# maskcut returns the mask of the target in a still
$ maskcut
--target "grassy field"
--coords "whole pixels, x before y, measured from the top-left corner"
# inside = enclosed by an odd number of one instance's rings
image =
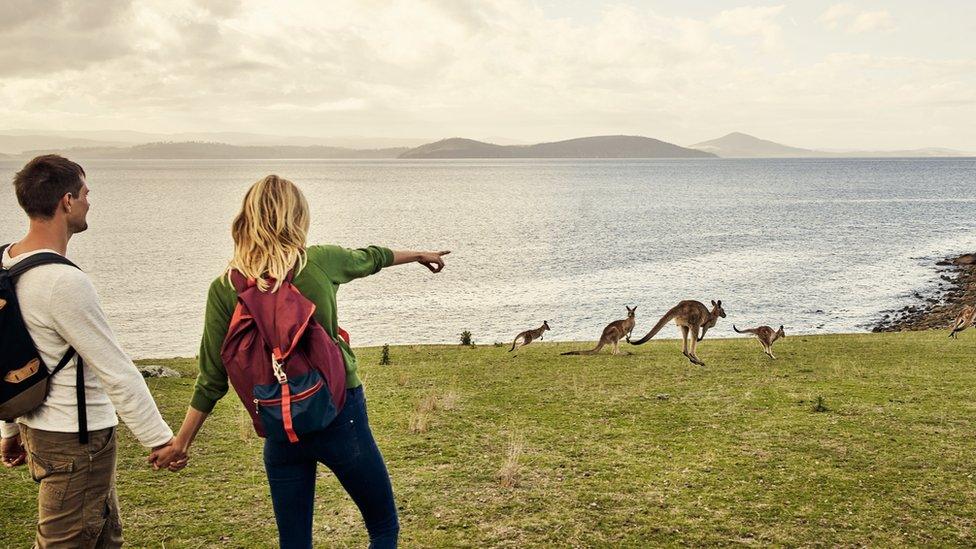
[[[358,349],[373,430],[389,465],[400,510],[403,547],[466,546],[476,547],[689,545],[890,546],[894,545],[973,546],[976,534],[976,333],[965,331],[957,342],[938,332],[788,337],[776,344],[777,362],[764,356],[755,340],[706,340],[698,348],[707,368],[687,363],[676,340],[652,341],[629,356],[561,357],[558,352],[587,347],[579,343],[532,344],[514,355],[504,347],[411,346],[391,348],[392,366],[379,366],[379,348]],[[277,536],[261,460],[261,441],[252,432],[233,391],[218,406],[193,449],[191,465],[181,473],[153,472],[144,465],[145,451],[122,429],[118,480],[127,540],[132,547],[272,547]],[[357,511],[327,469],[320,469],[315,530],[317,546],[365,547],[367,539]],[[4,547],[28,547],[33,532],[36,488],[23,468],[1,471],[0,528]],[[178,426],[193,387],[192,360],[159,361],[189,374],[183,379],[149,380],[167,420]]]

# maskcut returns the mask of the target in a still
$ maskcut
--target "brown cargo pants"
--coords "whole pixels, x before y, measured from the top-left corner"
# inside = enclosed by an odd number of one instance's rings
[[[115,485],[116,467],[116,444],[115,427],[90,432],[88,445],[79,444],[77,433],[63,433],[39,430],[20,425],[22,441],[27,451],[27,463],[32,478],[39,483],[38,506],[38,520],[35,549],[62,548],[119,548],[123,543],[118,501]]]

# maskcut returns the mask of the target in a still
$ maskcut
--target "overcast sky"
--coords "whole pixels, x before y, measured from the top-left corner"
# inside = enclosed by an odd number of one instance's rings
[[[416,0],[405,1],[97,0],[0,0],[0,129],[31,128],[50,130],[132,129],[152,132],[239,131],[287,135],[397,137],[504,137],[529,142],[602,134],[641,134],[685,145],[739,131],[802,147],[884,149],[942,146],[976,151],[976,2],[964,0],[742,3],[718,1]]]

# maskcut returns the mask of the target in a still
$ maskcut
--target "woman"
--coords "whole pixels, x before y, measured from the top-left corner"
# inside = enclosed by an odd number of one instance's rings
[[[235,290],[228,280],[233,269],[247,278],[256,280],[260,291],[275,292],[285,276],[294,268],[293,286],[317,306],[313,317],[339,345],[346,367],[346,400],[341,412],[325,429],[302,437],[296,444],[265,438],[264,460],[282,548],[311,548],[316,466],[320,461],[331,469],[362,512],[372,547],[396,547],[399,526],[389,474],[369,428],[362,385],[357,375],[356,360],[350,346],[338,336],[336,293],[339,285],[376,273],[384,267],[418,261],[436,274],[444,267],[443,252],[394,251],[375,246],[354,250],[333,246],[305,246],[309,222],[309,208],[301,191],[290,181],[271,175],[255,183],[245,195],[242,208],[231,226],[235,251],[227,272],[214,280],[209,289],[199,360],[200,372],[184,422],[172,445],[152,453],[149,460],[157,468],[181,469],[187,462],[186,455],[195,437],[214,405],[228,391],[228,376],[221,359],[221,349],[238,298]]]

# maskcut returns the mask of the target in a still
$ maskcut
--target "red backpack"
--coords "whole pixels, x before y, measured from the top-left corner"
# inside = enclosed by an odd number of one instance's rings
[[[231,271],[231,280],[238,294],[238,301],[221,349],[221,357],[231,383],[251,416],[254,427],[259,436],[296,443],[301,435],[321,430],[328,426],[344,406],[346,377],[344,360],[338,345],[314,319],[315,305],[301,294],[292,284],[293,273],[289,273],[277,292],[259,291],[255,279],[247,280],[238,271]]]

